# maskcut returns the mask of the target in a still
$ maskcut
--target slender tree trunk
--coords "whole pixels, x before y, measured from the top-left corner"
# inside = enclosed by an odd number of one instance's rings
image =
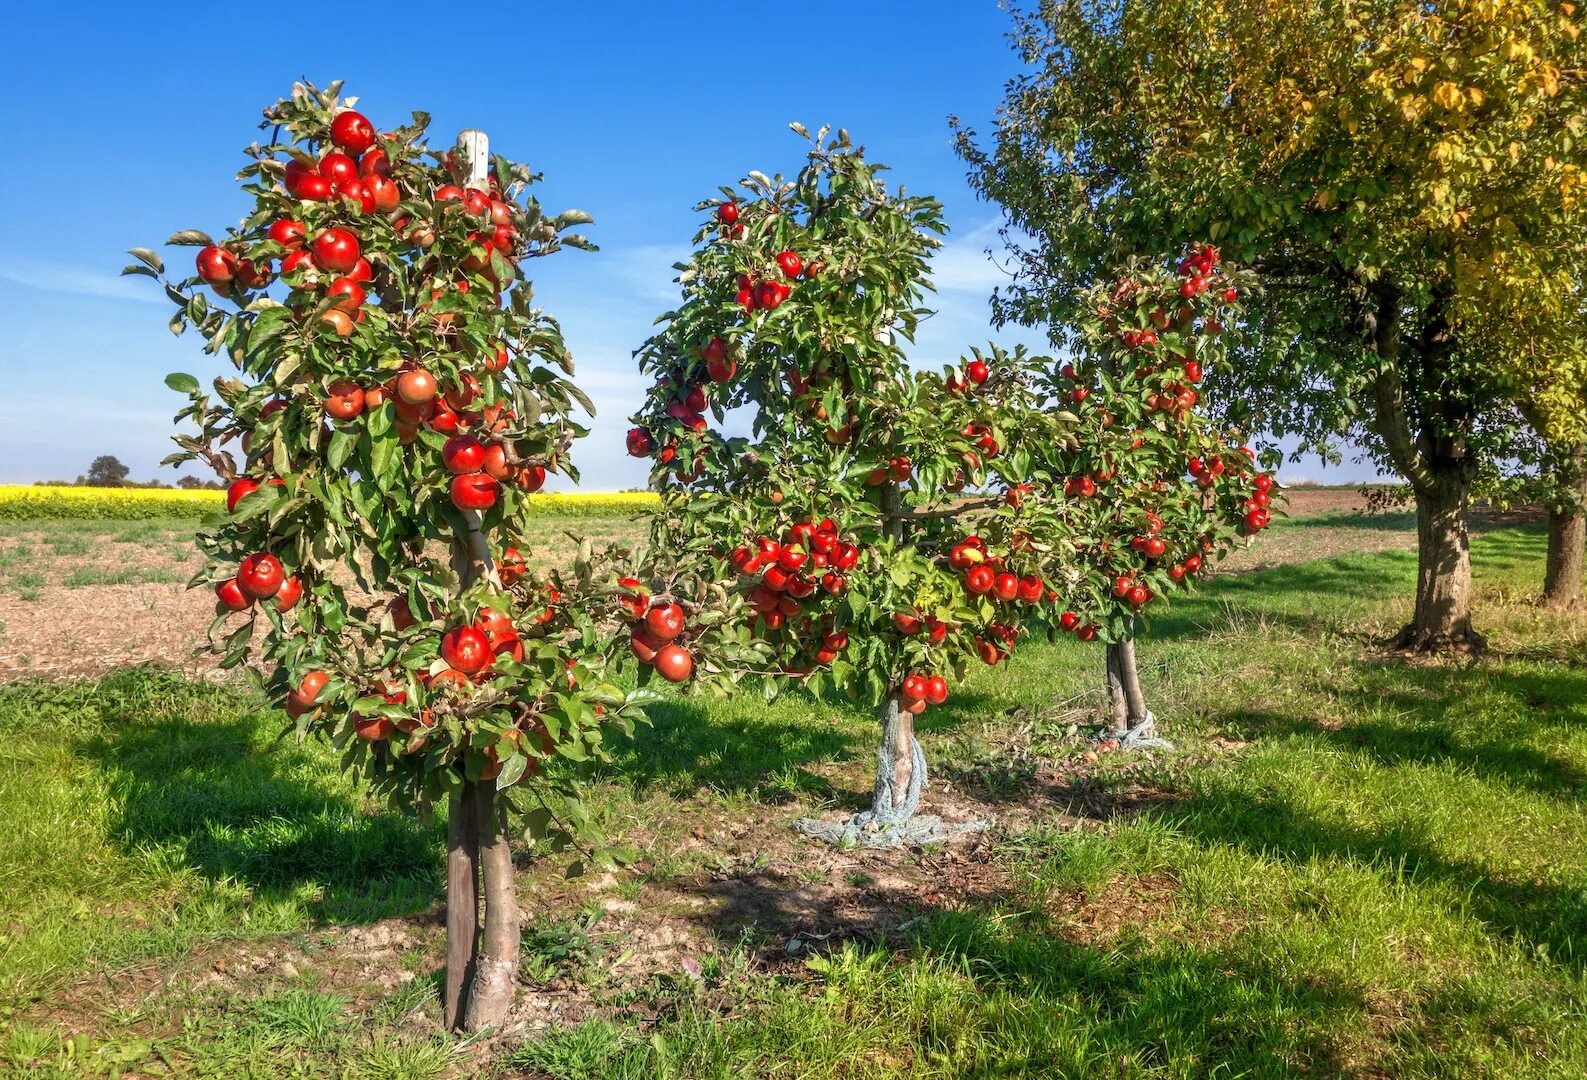
[[[509,1015],[513,1001],[519,960],[520,920],[517,906],[513,864],[505,821],[505,805],[498,798],[494,779],[476,784],[475,799],[479,838],[479,862],[483,886],[484,914],[483,929],[474,963],[473,977],[465,1008],[463,1028],[474,1033],[500,1024]]]
[[[473,981],[479,922],[477,803],[470,783],[465,785],[463,792],[449,799],[448,822],[446,961],[443,1019],[447,1029],[458,1030],[465,1015],[467,989]]]
[[[1399,633],[1395,646],[1424,652],[1454,648],[1481,648],[1484,640],[1471,627],[1472,583],[1467,512],[1471,477],[1462,467],[1435,472],[1430,484],[1416,488],[1418,528],[1418,572],[1415,608],[1412,621]]]
[[[1111,714],[1111,730],[1121,735],[1129,729],[1129,707],[1124,688],[1120,649],[1118,643],[1109,643],[1106,647],[1106,677],[1110,700]]]
[[[1554,608],[1570,608],[1583,602],[1584,551],[1587,547],[1587,444],[1578,444],[1571,449],[1565,464],[1556,479],[1563,490],[1548,506],[1548,544],[1543,592],[1539,601],[1542,606]]]
[[[1111,705],[1111,725],[1113,732],[1122,734],[1146,720],[1147,711],[1137,669],[1134,638],[1129,638],[1120,642],[1108,644],[1106,652],[1107,679]]]

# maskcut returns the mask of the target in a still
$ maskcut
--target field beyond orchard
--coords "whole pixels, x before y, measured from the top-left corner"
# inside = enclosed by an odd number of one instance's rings
[[[592,806],[609,835],[637,853],[631,869],[568,880],[561,857],[519,857],[525,928],[520,1000],[507,1031],[475,1043],[442,1034],[438,1014],[444,819],[418,823],[386,811],[340,773],[329,746],[277,742],[282,720],[239,682],[188,656],[211,616],[211,597],[182,587],[197,567],[190,521],[0,520],[0,998],[0,1075],[30,1076],[694,1078],[1237,1077],[1583,1077],[1587,1067],[1587,618],[1534,610],[1545,539],[1526,518],[1479,518],[1473,549],[1485,658],[1406,661],[1378,645],[1406,619],[1415,571],[1414,522],[1406,515],[1361,519],[1348,492],[1298,490],[1285,521],[1196,595],[1174,602],[1140,645],[1148,696],[1174,752],[1096,755],[1082,734],[1100,706],[1101,650],[1072,641],[1030,645],[925,717],[922,740],[933,772],[925,810],[992,823],[984,834],[943,848],[881,852],[835,849],[798,837],[792,821],[866,805],[877,732],[870,716],[793,694],[772,703],[668,698],[593,787]],[[554,561],[568,529],[606,540],[638,539],[643,524],[610,514],[541,524],[540,557]]]

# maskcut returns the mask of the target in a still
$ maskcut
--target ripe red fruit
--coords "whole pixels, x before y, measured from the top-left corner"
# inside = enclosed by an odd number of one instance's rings
[[[984,384],[990,376],[989,366],[983,361],[976,359],[966,365],[965,373],[969,381],[977,385]]]
[[[636,427],[629,430],[625,439],[628,455],[636,457],[641,457],[650,454],[654,448],[654,442],[653,437],[649,431],[642,427]]]
[[[363,189],[375,211],[385,213],[396,209],[400,202],[401,196],[400,190],[394,181],[386,177],[378,175],[366,175],[362,181]]]
[[[1079,629],[1076,633],[1079,640],[1088,642],[1096,640],[1098,633],[1098,628],[1093,624],[1088,624]]]
[[[775,283],[765,282],[754,289],[754,298],[756,306],[769,310],[775,309],[781,304],[783,297]]]
[[[311,671],[304,676],[297,689],[289,694],[286,703],[286,710],[292,718],[297,719],[309,711],[314,707],[320,693],[329,680],[329,674],[323,671]]]
[[[359,241],[350,231],[338,228],[325,229],[311,244],[315,264],[323,271],[344,274],[354,269],[360,257]]]
[[[334,308],[325,312],[320,316],[321,322],[331,327],[339,337],[347,337],[352,333],[354,326],[353,318],[345,311]]]
[[[740,210],[737,204],[733,202],[727,202],[718,206],[716,212],[717,219],[724,224],[731,225],[739,221]]]
[[[533,493],[538,491],[543,487],[546,476],[546,469],[539,465],[525,465],[518,469],[514,480],[519,489],[527,493]]]
[[[354,154],[361,154],[376,143],[376,133],[372,123],[362,114],[351,109],[338,114],[332,121],[331,130],[331,139],[338,145]]]
[[[895,612],[892,616],[892,622],[895,628],[901,633],[908,636],[912,636],[920,633],[924,627],[924,622],[917,614],[906,612]]]
[[[195,261],[198,275],[207,285],[220,286],[230,283],[237,274],[239,267],[239,258],[233,251],[212,244],[198,251]]]
[[[328,201],[334,195],[334,189],[330,180],[316,172],[311,172],[301,177],[296,194],[298,198],[305,201],[322,202]]]
[[[242,591],[254,599],[265,599],[275,595],[283,583],[285,576],[283,566],[276,557],[268,553],[256,553],[246,557],[239,566],[237,582]]]
[[[901,689],[903,698],[907,701],[917,701],[925,699],[927,687],[927,679],[917,674],[913,674],[906,677],[903,681]]]
[[[798,277],[803,268],[803,262],[798,254],[790,250],[785,250],[776,255],[776,260],[784,275],[790,280]]]
[[[1079,621],[1077,614],[1071,611],[1066,611],[1061,615],[1059,620],[1061,628],[1065,631],[1074,631]]]
[[[895,483],[903,483],[908,481],[912,472],[912,462],[908,456],[899,456],[890,459],[887,469],[887,479]]]
[[[289,249],[295,249],[300,248],[306,238],[306,227],[300,222],[283,218],[276,221],[270,226],[267,234],[269,239]]]
[[[334,308],[350,314],[355,314],[366,301],[366,293],[362,286],[351,278],[344,276],[334,280],[327,291],[326,297],[335,300]]]
[[[799,547],[790,545],[782,548],[777,557],[778,565],[785,571],[791,574],[800,570],[809,558],[808,553]]]
[[[684,614],[682,608],[675,602],[652,607],[645,615],[645,626],[655,639],[663,642],[672,641],[682,632],[684,625]]]
[[[979,564],[970,567],[966,573],[965,585],[967,590],[973,593],[980,594],[986,593],[994,587],[996,575],[990,566]]]
[[[447,441],[442,450],[442,460],[445,467],[454,474],[467,474],[480,472],[485,462],[485,447],[478,439],[470,435],[455,437]]]
[[[630,648],[637,659],[644,663],[653,663],[659,650],[663,647],[664,643],[659,641],[641,624],[635,627],[630,636]]]
[[[719,356],[706,360],[706,368],[708,376],[714,382],[726,382],[732,379],[736,373],[736,361],[728,358]]]
[[[1147,603],[1150,598],[1150,592],[1144,585],[1134,585],[1128,591],[1126,598],[1131,605],[1138,608]]]
[[[1029,604],[1033,604],[1040,601],[1045,590],[1044,584],[1039,576],[1027,575],[1018,580],[1018,597],[1020,601]]]
[[[396,385],[397,396],[403,401],[411,405],[422,405],[434,400],[438,391],[436,380],[429,372],[422,369],[415,369],[403,373],[398,379]]]
[[[948,695],[948,688],[945,678],[939,675],[934,675],[927,679],[924,695],[924,699],[931,704],[938,705],[944,703]]]
[[[216,584],[215,589],[219,605],[231,611],[241,611],[246,609],[253,603],[253,599],[243,591],[235,577]]]
[[[441,644],[441,657],[452,667],[466,674],[474,674],[482,670],[493,658],[489,640],[483,632],[471,626],[454,627],[443,636]]]
[[[998,600],[1006,602],[1015,600],[1019,593],[1019,581],[1015,574],[1005,572],[995,574],[993,589],[994,594]]]
[[[1145,554],[1152,559],[1160,559],[1166,552],[1166,544],[1160,537],[1152,536],[1146,540],[1143,546]]]
[[[1254,486],[1257,491],[1266,493],[1270,491],[1273,485],[1272,477],[1263,474],[1256,476],[1253,482]]]
[[[1265,528],[1269,520],[1268,512],[1260,508],[1253,508],[1244,515],[1244,525],[1250,531],[1255,532]]]
[[[460,510],[487,510],[495,504],[500,486],[498,481],[482,472],[473,474],[453,476],[450,486],[450,496],[454,505]]]
[[[320,160],[317,171],[329,180],[338,191],[342,191],[346,185],[359,179],[358,167],[354,159],[343,153],[332,152],[327,154]]]
[[[1198,362],[1193,360],[1187,360],[1184,365],[1184,370],[1186,381],[1193,383],[1200,383],[1204,376],[1203,366]]]
[[[687,680],[693,672],[693,659],[691,654],[681,646],[674,643],[665,646],[656,653],[654,664],[655,669],[659,675],[671,682],[680,683]]]
[[[279,612],[285,613],[295,606],[303,594],[303,586],[301,581],[295,574],[286,578],[275,595],[276,605]]]
[[[344,421],[354,419],[363,412],[365,404],[364,390],[351,380],[338,380],[329,386],[324,404],[326,413],[336,419]]]
[[[259,482],[247,477],[236,479],[228,488],[226,502],[228,513],[234,513],[237,505],[243,498],[257,490],[261,486]]]

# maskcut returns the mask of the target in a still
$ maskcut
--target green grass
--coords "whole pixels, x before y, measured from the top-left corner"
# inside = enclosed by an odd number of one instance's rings
[[[111,569],[93,567],[74,570],[62,580],[66,588],[75,588],[95,586],[117,586],[141,584],[166,584],[187,582],[189,575],[154,567],[131,566]]]
[[[1587,624],[1524,606],[1540,575],[1542,537],[1503,529],[1473,542],[1489,659],[1421,663],[1382,656],[1373,645],[1404,620],[1416,559],[1403,552],[1368,554],[1229,577],[1163,613],[1141,649],[1154,710],[1181,750],[1148,763],[1118,754],[1038,788],[1036,767],[1076,760],[1069,719],[1050,706],[1095,691],[1098,651],[1071,641],[1019,649],[1009,668],[985,672],[922,723],[934,771],[991,806],[1027,810],[1028,825],[994,834],[995,889],[918,903],[898,939],[838,944],[799,967],[767,972],[739,928],[722,924],[697,978],[624,979],[614,969],[631,945],[590,913],[558,917],[526,904],[524,979],[539,986],[572,980],[587,988],[595,1012],[581,1023],[509,1041],[489,1063],[434,1033],[435,956],[419,954],[418,978],[394,987],[270,975],[206,987],[208,958],[277,945],[334,951],[321,930],[423,911],[439,893],[440,832],[377,811],[319,746],[272,745],[278,721],[247,697],[151,671],[123,672],[99,685],[0,687],[0,1020],[20,1018],[0,1048],[0,1072],[73,1076],[166,1063],[180,1075],[442,1076],[449,1071],[559,1077],[1581,1077],[1587,1060]],[[615,895],[642,906],[668,883],[740,880],[768,860],[753,832],[728,855],[684,844],[695,825],[758,824],[776,836],[793,816],[863,803],[875,725],[855,710],[788,697],[767,706],[748,696],[730,701],[670,699],[600,780],[591,808],[612,832],[645,842],[643,872],[621,877]],[[101,978],[153,965],[186,974],[129,991]],[[857,891],[888,871],[885,859],[828,875]],[[778,840],[809,881],[819,880],[820,849]],[[45,1006],[73,987],[78,1004],[58,1028]],[[1102,822],[1076,831],[1070,814]]]

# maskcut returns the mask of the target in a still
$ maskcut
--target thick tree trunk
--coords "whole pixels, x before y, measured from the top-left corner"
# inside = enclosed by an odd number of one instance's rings
[[[1396,647],[1424,651],[1483,647],[1483,639],[1471,627],[1472,583],[1467,512],[1471,479],[1464,469],[1440,470],[1429,484],[1416,488],[1418,527],[1418,572],[1415,608],[1412,620],[1401,632],[1395,642]]]
[[[473,980],[479,926],[478,849],[477,804],[472,784],[466,784],[462,793],[453,795],[449,801],[448,824],[446,955],[443,1019],[446,1027],[455,1031],[461,1026],[466,1010],[466,992]]]
[[[484,920],[474,964],[472,984],[465,1006],[463,1028],[471,1033],[500,1025],[510,1012],[513,1003],[519,959],[520,923],[516,897],[514,871],[505,820],[505,805],[497,797],[495,780],[479,782],[475,792],[476,814],[479,836],[479,864],[483,884]]]
[[[914,716],[901,706],[899,695],[889,695],[880,707],[879,714],[883,729],[873,799],[872,814],[883,823],[901,822],[913,814],[926,779],[924,763],[914,736]]]
[[[1540,605],[1555,608],[1570,608],[1583,603],[1584,550],[1587,546],[1587,444],[1580,444],[1572,448],[1564,467],[1556,479],[1563,490],[1548,507],[1548,541],[1543,592],[1539,600]]]

